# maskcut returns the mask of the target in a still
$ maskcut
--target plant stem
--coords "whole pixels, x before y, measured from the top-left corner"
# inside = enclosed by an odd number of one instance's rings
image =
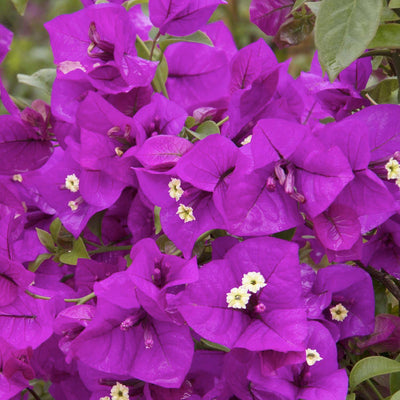
[[[375,386],[370,379],[367,379],[367,382],[370,386],[376,395],[378,396],[379,400],[384,400],[384,398]]]
[[[219,127],[220,126],[229,120],[229,116],[226,117],[217,123],[215,124]]]
[[[96,296],[94,292],[91,293],[85,296],[80,298],[64,299],[64,301],[70,303],[83,304],[92,299]]]
[[[157,34],[153,40],[152,46],[150,51],[149,60],[152,61],[152,59],[153,55],[157,40],[158,40],[161,35],[159,30],[157,33]]]
[[[40,398],[34,390],[28,387],[26,388],[28,392],[30,392],[32,396],[33,396],[35,400],[40,400]]]
[[[364,58],[374,56],[383,56],[390,57],[394,54],[389,50],[370,50],[372,51],[368,51],[359,56],[358,58]]]
[[[99,247],[98,249],[91,251],[88,252],[90,255],[104,253],[115,251],[124,251],[131,250],[132,246],[130,245],[126,245],[124,246],[119,246]]]
[[[32,297],[36,299],[51,300],[51,297],[38,295],[31,292],[27,290],[25,290],[25,293]]]
[[[373,278],[383,284],[396,299],[400,302],[400,289],[392,280],[392,278],[388,273],[379,271],[375,269],[372,267],[363,265],[360,261],[355,261],[356,265],[363,269]]]

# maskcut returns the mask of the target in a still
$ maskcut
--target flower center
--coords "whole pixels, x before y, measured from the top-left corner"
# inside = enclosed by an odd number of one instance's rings
[[[306,351],[306,361],[309,366],[313,366],[316,362],[323,360],[323,359],[318,352],[314,349],[307,348]]]
[[[169,196],[177,201],[180,199],[184,192],[182,188],[181,187],[181,180],[176,178],[171,178],[171,180],[168,185],[169,189]]]
[[[190,222],[196,220],[196,219],[193,214],[193,208],[191,207],[185,206],[184,204],[180,204],[176,213],[177,214],[179,215],[180,219],[182,219],[185,223]]]
[[[340,321],[338,322],[343,322],[345,318],[346,318],[348,314],[348,310],[340,303],[339,303],[335,306],[330,308],[330,312],[333,320]]]

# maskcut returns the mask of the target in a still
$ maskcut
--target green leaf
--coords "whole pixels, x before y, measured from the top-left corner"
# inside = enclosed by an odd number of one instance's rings
[[[134,6],[140,4],[148,4],[148,0],[128,0],[130,1],[125,1],[122,5],[128,10]]]
[[[296,228],[292,228],[287,230],[285,230],[274,234],[271,236],[278,238],[289,241],[291,241],[296,231]]]
[[[199,43],[214,47],[212,42],[208,35],[201,31],[198,31],[190,35],[184,36],[174,36],[166,35],[160,38],[159,43],[159,47],[163,53],[167,47],[171,44],[182,42],[186,42]]]
[[[318,12],[319,12],[320,6],[322,2],[320,1],[318,2],[306,2],[306,6],[310,9],[313,14],[317,16]]]
[[[368,48],[400,48],[400,24],[383,24],[385,25],[380,25],[375,35],[368,45]]]
[[[363,359],[357,362],[351,371],[349,381],[350,387],[352,390],[361,383],[366,380],[379,375],[388,374],[395,372],[400,372],[400,363],[394,360],[385,357],[379,356],[371,356]]]
[[[394,393],[390,399],[391,400],[400,400],[400,391],[396,391],[398,392]]]
[[[356,395],[354,393],[350,393],[352,394],[347,395],[346,400],[356,400]]]
[[[87,226],[93,235],[95,235],[101,242],[102,244],[102,221],[106,210],[103,210],[93,215],[88,222]]]
[[[21,74],[17,74],[17,78],[19,82],[30,86],[38,88],[42,90],[48,94],[51,95],[52,86],[56,76],[56,69],[52,68],[47,68],[36,71],[34,74],[30,75]]]
[[[203,139],[208,136],[214,134],[218,134],[220,133],[220,129],[214,121],[205,121],[197,127],[196,131],[191,131],[189,132],[199,140]]]
[[[383,22],[387,22],[398,21],[400,18],[400,16],[398,15],[392,10],[390,8],[384,7],[382,11],[381,18],[381,23]]]
[[[375,315],[387,313],[387,301],[386,290],[385,286],[381,283],[377,281],[374,281],[373,283],[375,298]]]
[[[185,126],[190,129],[191,128],[197,124],[197,122],[195,118],[191,116],[187,117],[187,118],[185,122]]]
[[[389,5],[388,7],[393,9],[394,8],[400,8],[400,0],[390,0]]]
[[[28,0],[11,0],[14,6],[18,12],[19,14],[23,16],[25,12],[26,6],[27,6]]]
[[[69,251],[60,255],[60,262],[70,265],[76,265],[79,258],[90,259],[90,257],[87,251],[84,243],[82,238],[80,237],[76,240],[74,240],[72,250]]]
[[[61,222],[59,218],[57,218],[52,221],[52,222],[49,229],[52,237],[54,241],[58,241],[57,240],[58,237],[62,226]]]
[[[362,91],[362,94],[367,94],[376,102],[380,104],[384,104],[386,103],[397,104],[397,94],[399,87],[397,78],[386,78],[380,82]]]
[[[53,255],[49,253],[44,253],[39,255],[38,255],[36,259],[32,262],[29,263],[28,267],[29,271],[36,272],[37,270],[44,261],[50,259]]]
[[[374,58],[373,56],[372,63],[372,68],[374,71],[378,69],[380,66],[383,60],[383,56],[375,56]]]
[[[390,375],[390,389],[391,393],[398,393],[400,390],[400,374],[399,372],[395,372]],[[396,357],[395,361],[400,362],[400,354]]]
[[[153,60],[158,60],[159,62],[156,72],[155,76],[152,82],[153,89],[157,92],[163,92],[164,96],[168,98],[167,89],[166,91],[165,83],[168,77],[168,65],[166,59],[161,51],[155,47],[153,55]],[[153,42],[149,41],[144,42],[138,35],[136,38],[136,49],[139,57],[149,60],[150,58],[151,49]]]
[[[324,0],[321,5],[318,13],[315,28],[315,40],[318,51],[320,63],[326,69],[331,80],[334,80],[340,72],[351,64],[357,57],[361,55],[375,35],[379,25],[382,6],[382,0]]]
[[[42,230],[43,229],[36,228],[36,231],[40,242],[45,246],[48,251],[52,253],[56,251],[56,246],[51,234],[46,231]]]
[[[202,338],[200,341],[201,343],[205,345],[206,348],[212,350],[216,350],[225,352],[229,352],[230,350],[228,347],[221,345],[217,343],[212,342]]]
[[[293,12],[294,11],[301,7],[307,0],[296,0],[296,1],[293,6],[291,11]]]
[[[155,206],[154,209],[154,217],[155,233],[156,235],[160,233],[162,229],[161,223],[160,220],[160,212],[161,208],[157,206]]]

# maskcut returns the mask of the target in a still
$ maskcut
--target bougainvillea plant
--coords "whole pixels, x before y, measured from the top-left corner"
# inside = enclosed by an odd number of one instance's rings
[[[227,7],[225,0],[198,0],[98,1],[82,0],[82,8],[72,14],[60,15],[46,23],[55,64],[50,105],[38,98],[25,108],[0,79],[0,97],[6,112],[0,118],[0,399],[113,400],[177,400],[181,399],[262,400],[365,400],[400,399],[400,109],[398,102],[400,71],[400,2],[393,0],[253,0],[247,15],[271,39],[258,39],[238,50],[226,23],[211,17],[217,8]],[[314,34],[317,50],[309,70],[294,78],[288,72],[289,62],[279,62],[269,44],[283,48],[298,43]],[[0,64],[9,51],[14,34],[0,24]],[[44,71],[24,80],[33,86],[45,75]],[[12,1],[22,10],[27,2]]]

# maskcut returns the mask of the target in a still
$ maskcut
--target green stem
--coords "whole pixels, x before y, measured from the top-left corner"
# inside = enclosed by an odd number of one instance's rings
[[[399,50],[395,50],[397,51],[392,52],[392,56],[391,54],[393,66],[396,74],[399,85],[400,87],[400,52]],[[398,92],[398,101],[400,104],[400,89]]]
[[[79,298],[68,299],[64,299],[65,302],[70,303],[75,303],[80,305],[83,304],[92,299],[96,296],[94,292],[91,293],[83,297]]]
[[[84,238],[83,239],[84,243],[87,244],[88,244],[95,247],[101,247],[102,245],[91,241]]]
[[[229,116],[226,117],[222,120],[215,124],[219,127],[220,126],[229,120]]]
[[[157,34],[153,40],[152,46],[150,51],[149,60],[152,61],[152,59],[153,55],[157,40],[158,40],[161,35],[159,30],[157,33]]]
[[[34,298],[37,299],[47,300],[51,300],[51,297],[38,295],[31,292],[27,290],[25,290],[25,293]]]
[[[130,251],[132,247],[132,245],[127,245],[123,246],[119,246],[99,247],[98,249],[91,251],[88,252],[90,255],[104,253],[116,251]]]
[[[370,50],[372,51],[368,51],[359,56],[358,58],[364,58],[374,56],[382,56],[391,57],[393,53],[389,50]]]

